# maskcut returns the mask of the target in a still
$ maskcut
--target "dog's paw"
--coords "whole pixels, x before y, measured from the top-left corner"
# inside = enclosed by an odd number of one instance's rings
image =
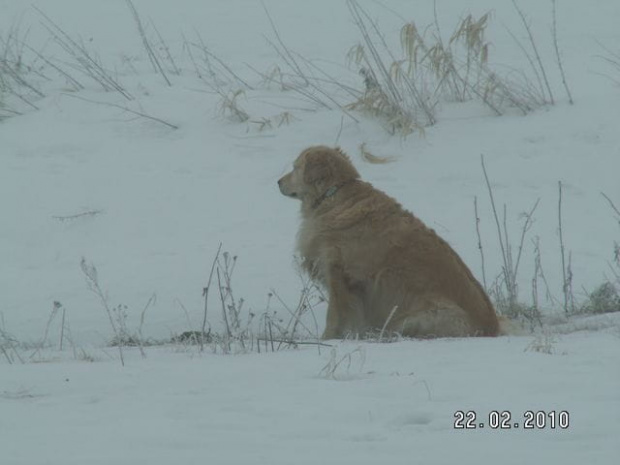
[[[321,337],[322,340],[338,339],[341,338],[341,331],[339,331],[335,328],[326,328]]]

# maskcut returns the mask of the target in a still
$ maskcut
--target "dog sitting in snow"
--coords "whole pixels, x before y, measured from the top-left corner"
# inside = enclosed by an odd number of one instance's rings
[[[499,323],[493,306],[483,288],[455,251],[430,228],[390,197],[363,180],[347,155],[337,148],[315,146],[304,150],[295,161],[293,170],[278,181],[281,193],[301,201],[302,220],[298,236],[298,248],[306,271],[327,289],[329,298],[326,326],[322,339],[342,338],[351,335],[363,335],[378,330],[420,338],[478,336],[497,336],[499,331]]]

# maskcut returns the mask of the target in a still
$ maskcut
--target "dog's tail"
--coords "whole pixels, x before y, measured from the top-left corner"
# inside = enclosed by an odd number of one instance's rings
[[[526,334],[526,332],[522,325],[517,320],[511,319],[506,316],[498,316],[499,326],[499,331],[498,336],[513,336]]]

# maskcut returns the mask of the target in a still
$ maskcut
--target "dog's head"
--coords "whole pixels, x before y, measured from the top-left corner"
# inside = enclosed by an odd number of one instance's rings
[[[313,146],[303,151],[294,162],[293,170],[281,178],[278,182],[281,193],[290,197],[300,199],[304,204],[311,205],[329,195],[330,190],[337,190],[343,185],[360,177],[348,156],[338,148],[332,148],[325,146]]]

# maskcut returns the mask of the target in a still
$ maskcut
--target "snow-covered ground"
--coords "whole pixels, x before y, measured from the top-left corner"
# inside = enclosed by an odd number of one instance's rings
[[[114,335],[101,302],[88,287],[80,265],[82,258],[95,266],[110,307],[126,306],[128,329],[136,331],[146,304],[143,337],[160,341],[187,330],[200,330],[204,306],[202,294],[218,244],[237,257],[233,291],[256,316],[265,312],[272,290],[293,308],[304,285],[294,270],[293,252],[299,205],[281,196],[275,183],[303,147],[316,144],[338,145],[351,154],[363,177],[392,195],[445,237],[482,280],[472,200],[477,196],[487,281],[501,273],[502,259],[479,156],[483,154],[499,209],[505,204],[511,242],[517,246],[525,212],[540,198],[524,247],[518,278],[521,301],[531,303],[535,237],[539,238],[542,267],[555,301],[540,300],[550,321],[562,320],[562,272],[558,226],[558,181],[562,182],[563,241],[572,266],[574,295],[578,301],[610,277],[614,243],[620,235],[619,225],[602,192],[620,206],[620,87],[620,71],[604,60],[605,47],[620,53],[620,2],[557,2],[558,40],[575,105],[568,105],[553,55],[551,2],[519,1],[535,35],[557,102],[524,116],[513,112],[499,118],[477,103],[441,103],[437,124],[409,137],[390,136],[375,119],[356,113],[357,123],[339,110],[322,108],[300,94],[266,83],[252,68],[266,74],[283,60],[267,42],[276,40],[262,2],[181,0],[174,2],[133,1],[151,38],[156,26],[181,72],[175,75],[166,61],[170,86],[152,69],[126,2],[55,0],[32,2],[41,12],[18,0],[0,0],[0,53],[16,36],[85,86],[76,92],[71,82],[25,48],[25,75],[44,96],[21,90],[35,108],[5,91],[0,93],[0,115],[16,110],[22,114],[0,120],[0,331],[21,344],[0,355],[0,464],[136,463],[368,463],[391,459],[408,463],[614,463],[620,451],[616,438],[620,423],[620,321],[616,314],[575,319],[545,328],[545,334],[513,336],[489,340],[406,341],[390,344],[345,342],[329,347],[303,346],[298,350],[225,356],[176,344],[146,348],[146,358],[127,348],[123,368],[116,348],[105,347]],[[264,2],[283,40],[290,49],[326,68],[338,79],[361,89],[361,77],[346,65],[345,54],[360,38],[345,2]],[[511,2],[441,0],[436,6],[444,34],[449,34],[460,17],[494,11],[486,35],[494,65],[526,70],[529,65],[507,30],[528,41]],[[223,97],[196,75],[199,35],[207,47],[252,87],[236,99],[250,121],[236,122],[222,112]],[[433,22],[433,2],[362,2],[395,49],[404,20],[426,25]],[[90,50],[134,99],[103,89],[81,72],[51,36],[53,27],[43,14]],[[487,417],[492,410],[507,411],[522,425],[525,410],[569,411],[569,429],[490,430]],[[454,412],[474,410],[488,427],[474,431],[454,430]],[[375,155],[397,158],[392,164],[368,164],[359,155],[362,142]],[[209,325],[222,330],[217,292],[210,292]],[[268,308],[286,316],[284,306],[272,297]],[[58,350],[62,309],[65,317],[63,351]],[[226,96],[238,89],[233,82],[221,82]],[[315,308],[320,334],[325,306]],[[341,360],[332,377],[322,368]],[[177,129],[122,108],[163,120]],[[221,80],[233,79],[218,67]],[[49,347],[35,349],[44,338]]]
[[[618,335],[572,334],[556,344],[556,355],[524,351],[525,339],[412,341],[390,344],[342,344],[337,348],[336,361],[350,353],[351,368],[342,363],[331,379],[320,372],[330,362],[331,351],[311,349],[239,356],[198,356],[165,348],[150,350],[146,360],[130,356],[125,367],[109,359],[93,363],[73,362],[2,366],[0,442],[4,464],[212,463],[237,464],[375,463],[380,462],[444,464],[449,462],[476,463],[614,464],[618,455]],[[548,418],[546,429],[523,429],[526,411],[569,412],[569,429],[551,429]],[[456,411],[476,412],[476,430],[454,429]],[[494,411],[511,412],[511,429],[491,429],[488,416]]]

